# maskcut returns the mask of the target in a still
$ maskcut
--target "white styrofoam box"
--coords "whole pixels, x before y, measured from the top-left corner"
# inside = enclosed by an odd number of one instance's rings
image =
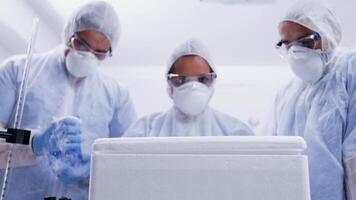
[[[151,138],[128,138],[102,139],[96,140],[93,148],[90,185],[90,200],[97,200],[101,199],[110,200],[118,199],[129,200],[214,200],[220,199],[233,200],[310,200],[309,181],[307,162],[307,158],[303,153],[307,146],[301,137],[245,136],[224,136],[222,137],[173,137]]]

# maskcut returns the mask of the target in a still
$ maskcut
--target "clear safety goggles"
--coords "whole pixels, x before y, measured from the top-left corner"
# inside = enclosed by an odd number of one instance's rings
[[[277,43],[275,47],[278,53],[282,58],[286,58],[289,50],[292,46],[298,46],[305,47],[311,49],[315,49],[317,44],[317,42],[321,40],[321,36],[317,33],[313,33],[313,34],[303,37],[295,41],[289,43],[285,41],[281,41]]]
[[[99,60],[103,60],[108,57],[110,57],[112,56],[112,52],[110,48],[108,51],[100,51],[92,49],[87,43],[78,36],[78,34],[74,34],[71,39],[70,42],[72,44],[72,48],[79,51],[85,51],[93,53]]]
[[[208,87],[209,87],[214,84],[216,77],[217,79],[217,74],[213,72],[211,73],[193,76],[187,76],[175,74],[172,73],[168,74],[167,79],[170,85],[171,85],[174,87],[178,87],[192,81],[196,81],[206,85]]]

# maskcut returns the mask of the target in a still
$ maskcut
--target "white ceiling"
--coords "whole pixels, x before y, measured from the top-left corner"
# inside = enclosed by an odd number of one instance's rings
[[[199,38],[208,46],[215,61],[219,65],[279,65],[283,63],[274,50],[274,44],[278,39],[277,26],[279,19],[292,1],[278,0],[271,4],[236,4],[226,5],[211,3],[204,3],[199,0],[108,0],[118,11],[122,26],[122,33],[118,49],[109,63],[121,66],[131,66],[164,65],[171,52],[180,42],[191,37]],[[37,49],[41,51],[49,49],[60,41],[60,34],[65,20],[74,9],[86,1],[82,0],[31,0],[27,5],[31,6],[34,13],[40,14],[40,19],[45,27],[40,29],[48,29],[38,41],[42,45]],[[330,0],[334,5],[335,11],[341,22],[344,32],[343,46],[353,46],[356,42],[356,29],[354,25],[356,1],[352,0]],[[8,19],[2,17],[1,19],[11,25],[12,18]],[[9,2],[28,2],[24,0],[3,0]],[[21,35],[26,36],[26,32],[20,29]]]

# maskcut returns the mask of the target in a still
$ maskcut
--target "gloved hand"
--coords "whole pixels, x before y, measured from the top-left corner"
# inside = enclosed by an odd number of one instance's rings
[[[84,179],[89,177],[90,169],[90,151],[84,151],[82,148],[82,143],[84,140],[81,135],[75,134],[69,135],[64,136],[60,142],[60,146],[57,151],[51,152],[49,159],[49,163],[53,172],[58,178],[60,180],[65,183],[70,183],[77,182]],[[55,150],[55,148],[52,149]]]
[[[65,183],[71,183],[79,181],[89,177],[90,171],[90,151],[83,151],[82,146],[84,139],[82,136],[82,131],[81,120],[75,117],[69,116],[71,117],[65,117],[59,120],[54,121],[43,133],[35,136],[33,140],[33,148],[36,155],[47,155],[49,165],[52,171],[58,178],[60,180]]]
[[[32,141],[32,147],[34,152],[36,156],[42,155],[46,153],[55,153],[59,151],[61,146],[60,142],[64,136],[69,135],[80,135],[81,131],[81,120],[75,117],[69,116],[58,120],[54,120],[50,125],[43,133],[37,134],[34,137]],[[71,138],[67,137],[67,139],[74,139],[75,141],[75,138]]]
[[[84,180],[89,177],[90,173],[90,153],[87,153],[80,151],[80,144],[71,144],[66,147],[66,152],[58,160],[58,156],[54,159],[50,159],[52,171],[55,173],[59,180],[67,184],[77,182]]]
[[[65,123],[63,130],[68,130],[61,133],[57,133],[50,136],[49,141],[49,152],[48,157],[49,165],[53,173],[57,176],[59,180],[65,183],[72,183],[84,180],[89,177],[90,171],[90,149],[84,147],[86,143],[88,143],[89,132],[83,132],[80,124],[77,119],[73,121],[69,121],[72,123]]]

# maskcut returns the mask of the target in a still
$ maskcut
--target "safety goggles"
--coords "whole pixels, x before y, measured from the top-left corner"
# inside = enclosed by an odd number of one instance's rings
[[[281,41],[277,43],[275,47],[279,55],[283,58],[287,57],[288,51],[292,46],[298,46],[305,47],[311,49],[315,49],[317,44],[317,42],[321,40],[321,36],[317,33],[313,33],[313,34],[303,37],[295,41],[289,43],[285,41]]]
[[[193,76],[186,76],[175,74],[172,73],[168,74],[167,79],[170,85],[171,85],[174,87],[178,87],[192,81],[196,81],[206,85],[208,87],[210,87],[215,81],[215,80],[217,77],[216,73],[212,72],[212,73],[205,74]]]
[[[89,45],[76,34],[74,34],[71,39],[70,42],[75,50],[81,51],[85,51],[93,53],[99,60],[103,60],[107,57],[111,57],[112,56],[112,52],[111,49],[107,51],[100,51],[92,49]]]

